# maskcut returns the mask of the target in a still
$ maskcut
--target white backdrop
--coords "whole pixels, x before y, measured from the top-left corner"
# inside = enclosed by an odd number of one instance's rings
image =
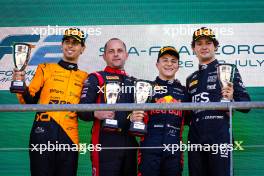
[[[80,69],[90,72],[101,70],[106,66],[101,56],[105,42],[111,38],[116,37],[122,39],[126,44],[130,55],[125,67],[127,72],[131,75],[140,78],[154,80],[157,74],[157,70],[155,64],[157,58],[157,54],[160,47],[169,45],[177,48],[180,53],[181,67],[176,76],[184,85],[186,77],[198,68],[197,58],[193,54],[190,45],[192,38],[192,34],[194,30],[203,26],[213,28],[220,43],[220,47],[216,56],[217,59],[226,62],[236,64],[242,76],[245,86],[250,87],[264,87],[264,23],[238,23],[234,24],[222,24],[168,25],[139,25],[101,26],[80,26],[88,35],[85,52],[81,56],[79,62]],[[4,51],[12,44],[7,44],[9,40],[13,40],[12,36],[28,34],[38,34],[40,39],[36,42],[31,42],[23,41],[36,45],[31,54],[34,63],[38,63],[38,57],[42,47],[48,46],[57,48],[60,44],[60,40],[56,40],[47,42],[47,37],[52,34],[61,34],[62,29],[57,26],[33,26],[31,27],[8,27],[0,28],[0,37],[1,41],[0,48],[2,55],[0,62],[0,90],[5,90],[9,89],[13,66],[13,57],[11,51]],[[45,57],[54,58],[62,57],[61,53],[47,53],[41,56],[45,62]],[[30,65],[27,67],[28,75],[27,75],[29,81],[32,78],[36,65]]]

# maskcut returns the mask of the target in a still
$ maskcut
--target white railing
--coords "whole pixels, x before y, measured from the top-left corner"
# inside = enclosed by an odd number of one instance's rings
[[[145,110],[170,110],[174,109],[181,110],[194,110],[198,109],[203,110],[219,110],[242,109],[257,109],[264,108],[264,102],[231,102],[225,103],[221,102],[212,102],[208,103],[158,103],[160,104],[154,103],[139,104],[131,103],[105,104],[46,104],[48,105],[40,104],[0,104],[0,112],[14,112],[37,111],[90,111],[109,110],[122,111]]]
[[[48,105],[40,104],[0,104],[0,112],[14,112],[37,111],[78,111],[82,112],[87,111],[94,111],[107,110],[122,111],[145,110],[170,110],[174,109],[181,110],[228,110],[230,115],[230,122],[229,120],[230,126],[229,130],[230,138],[230,144],[232,144],[232,113],[233,109],[259,109],[264,108],[264,102],[228,102],[222,103],[224,102],[194,103],[152,103],[140,104],[130,103],[108,104],[46,104]],[[231,170],[230,171],[230,176],[233,176],[233,155],[231,150],[230,161],[231,159],[230,166]]]

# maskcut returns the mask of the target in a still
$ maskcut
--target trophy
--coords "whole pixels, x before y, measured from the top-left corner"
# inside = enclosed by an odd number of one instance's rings
[[[151,83],[147,81],[143,80],[137,80],[135,83],[135,89],[134,98],[135,103],[141,104],[144,103],[149,102],[152,96],[153,91],[153,87]],[[129,133],[138,136],[142,136],[147,133],[147,129],[145,123],[141,121],[137,121],[135,122],[131,122],[130,128],[129,129]]]
[[[15,43],[13,46],[13,54],[14,64],[18,71],[24,71],[28,63],[30,55],[31,47],[31,45],[26,43]],[[15,81],[11,81],[11,83],[10,92],[15,93],[24,93],[26,90],[26,85],[24,80],[13,80]]]
[[[221,88],[226,87],[228,84],[228,82],[233,82],[234,77],[235,67],[233,64],[219,64],[217,68],[217,73]],[[229,102],[231,101],[224,97],[222,97],[221,102]]]
[[[121,89],[120,83],[118,82],[107,82],[105,85],[104,89],[104,93],[105,101],[107,104],[115,104],[119,98],[120,93]],[[115,119],[105,119],[102,125],[104,130],[109,131],[114,131],[118,130],[118,121]]]

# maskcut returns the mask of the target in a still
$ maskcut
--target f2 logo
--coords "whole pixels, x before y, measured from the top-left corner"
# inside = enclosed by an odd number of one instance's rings
[[[5,54],[12,54],[12,47],[13,43],[18,42],[38,42],[40,39],[40,35],[10,35],[8,36],[1,41],[0,46],[1,47],[0,54],[0,60],[2,59]]]
[[[37,65],[44,62],[48,63],[53,62],[57,62],[62,58],[60,57],[50,57],[45,55],[50,54],[58,54],[62,53],[60,45],[47,45],[36,48],[36,50],[33,55],[32,55],[30,60],[29,65]],[[12,47],[13,43],[17,42],[36,43],[40,41],[40,35],[31,35],[28,34],[24,35],[10,35],[3,39],[0,44],[1,49],[0,52],[0,60],[7,54],[12,54]],[[57,42],[61,42],[62,40],[62,35],[51,35],[46,37],[43,41],[45,43]]]

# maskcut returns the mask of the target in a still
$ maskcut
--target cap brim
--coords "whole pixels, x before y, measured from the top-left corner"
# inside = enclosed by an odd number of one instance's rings
[[[66,35],[68,36],[65,35],[65,37],[64,35],[62,40],[66,39],[67,38],[73,38],[80,42],[80,43],[84,43],[84,41],[83,41],[79,38],[75,36],[71,35],[71,36]]]
[[[178,58],[176,59],[179,59],[179,53],[176,52],[172,50],[168,50],[166,51],[165,51],[161,54],[160,54],[158,58],[159,58],[166,54],[169,54],[174,56]]]
[[[204,37],[212,39],[210,40],[215,40],[215,38],[211,36],[206,35],[202,35],[197,37],[193,40],[196,41],[201,38]]]

